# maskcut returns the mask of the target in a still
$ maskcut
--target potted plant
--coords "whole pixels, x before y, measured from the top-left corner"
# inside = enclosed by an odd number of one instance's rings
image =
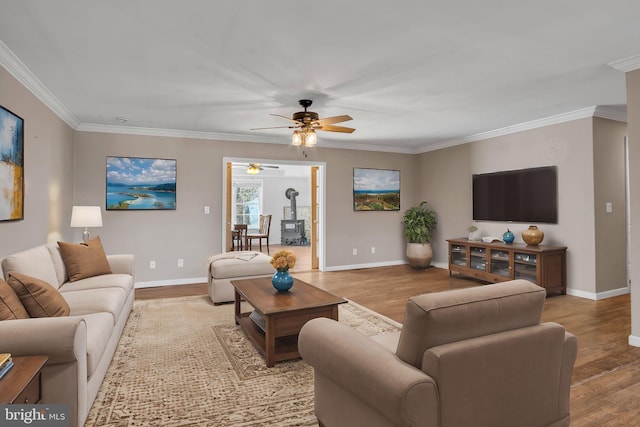
[[[417,206],[412,207],[406,211],[403,217],[404,233],[407,240],[407,246],[406,253],[410,266],[417,268],[427,268],[431,263],[433,254],[431,245],[432,237],[432,233],[436,226],[437,222],[437,216],[436,212],[426,207],[427,201],[423,201]]]

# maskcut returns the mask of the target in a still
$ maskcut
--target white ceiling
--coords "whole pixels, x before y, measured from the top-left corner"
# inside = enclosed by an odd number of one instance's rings
[[[354,134],[318,133],[319,145],[378,149],[383,151],[420,152],[465,141],[506,127],[593,112],[594,106],[608,106],[625,113],[625,73],[607,64],[625,59],[640,62],[640,3],[636,0],[542,0],[531,2],[496,0],[403,1],[361,0],[338,1],[244,0],[96,0],[0,0],[0,63],[55,107],[55,111],[76,129],[149,132],[151,128],[238,140],[287,143],[291,130],[249,131],[255,127],[288,125],[286,121],[268,114],[290,115],[299,110],[298,99],[311,98],[320,117],[348,114],[355,119],[340,125],[358,128]],[[128,118],[124,127],[118,117]]]

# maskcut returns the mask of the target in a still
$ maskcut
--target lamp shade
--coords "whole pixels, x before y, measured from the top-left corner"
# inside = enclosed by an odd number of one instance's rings
[[[71,221],[70,227],[102,227],[102,222],[101,211],[100,206],[73,206],[72,210]]]

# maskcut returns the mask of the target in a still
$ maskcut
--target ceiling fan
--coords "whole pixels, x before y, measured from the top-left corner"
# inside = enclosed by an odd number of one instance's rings
[[[257,174],[265,168],[278,169],[279,169],[279,166],[275,165],[265,165],[258,163],[248,163],[250,164],[242,165],[238,165],[242,167],[247,167],[246,171],[250,174]]]
[[[356,129],[347,127],[333,125],[336,123],[352,120],[349,115],[343,115],[324,118],[319,118],[318,113],[306,110],[311,106],[313,101],[308,99],[300,99],[299,103],[305,111],[295,112],[291,118],[277,114],[270,114],[282,118],[294,123],[293,125],[261,128],[255,128],[250,130],[258,130],[284,128],[295,129],[293,134],[292,141],[293,145],[300,146],[298,145],[312,146],[316,144],[315,130],[331,132],[352,133]]]

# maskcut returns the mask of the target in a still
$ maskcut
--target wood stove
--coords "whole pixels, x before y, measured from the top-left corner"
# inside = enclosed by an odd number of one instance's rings
[[[281,220],[281,245],[307,246],[308,241],[305,235],[305,221],[297,219],[296,197],[300,194],[294,188],[288,188],[285,192],[285,196],[290,200],[291,208],[290,207],[291,215],[290,213],[291,218]]]

